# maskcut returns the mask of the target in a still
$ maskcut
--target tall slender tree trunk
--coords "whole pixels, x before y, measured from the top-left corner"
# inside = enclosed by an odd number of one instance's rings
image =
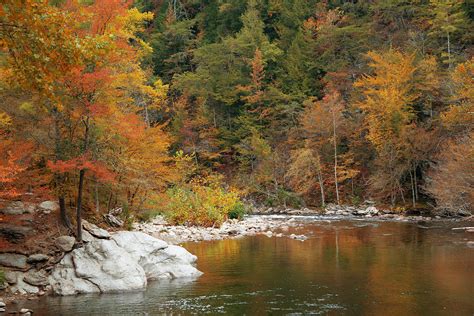
[[[78,188],[77,207],[76,215],[77,227],[77,231],[76,240],[79,242],[83,241],[82,240],[82,202],[83,186],[85,171],[85,169],[81,169],[79,173],[79,183]]]
[[[66,204],[64,195],[63,188],[62,188],[64,180],[62,175],[58,173],[55,173],[54,176],[56,184],[56,188],[59,192],[58,200],[60,209],[60,218],[63,225],[67,227],[70,231],[74,230],[67,212]],[[59,114],[57,109],[53,109],[54,125],[54,130],[55,134],[54,138],[55,146],[55,160],[59,160],[62,158],[61,143],[61,137],[59,125]]]
[[[416,206],[416,200],[415,187],[414,176],[412,172],[410,171],[411,184],[412,188],[412,204],[415,209]]]
[[[77,234],[76,239],[78,242],[82,242],[82,201],[83,189],[84,177],[86,169],[82,168],[79,173],[79,181],[78,188],[76,216],[77,226]],[[84,144],[83,148],[82,153],[86,152],[88,148],[89,134],[89,116],[83,122],[85,126],[84,137]]]
[[[418,194],[418,188],[417,181],[416,170],[417,168],[415,164],[413,166],[414,183],[415,193],[415,197],[417,201],[419,199]]]
[[[318,169],[318,177],[320,188],[321,198],[321,202],[323,208],[325,205],[325,197],[324,186],[321,173]]]
[[[320,186],[321,200],[322,207],[326,206],[325,205],[325,193],[323,180],[321,170],[320,159],[318,154],[317,158],[318,162],[317,171],[319,186]]]
[[[73,227],[71,223],[70,219],[67,213],[66,205],[65,201],[65,197],[61,194],[58,199],[59,201],[60,213],[60,217],[62,222],[71,232],[73,231]]]
[[[336,197],[337,203],[339,206],[340,202],[338,186],[337,169],[338,164],[337,155],[337,142],[336,125],[336,121],[335,117],[334,108],[332,112],[333,124],[333,128],[334,148],[334,177],[335,183]]]
[[[146,127],[148,128],[150,127],[150,123],[149,116],[148,107],[146,103],[145,103],[144,107],[145,111],[145,119]]]

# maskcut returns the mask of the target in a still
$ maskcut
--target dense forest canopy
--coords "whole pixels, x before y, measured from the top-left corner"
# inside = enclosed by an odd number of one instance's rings
[[[128,210],[127,214],[170,210],[178,223],[189,219],[208,226],[243,208],[239,199],[246,198],[269,205],[322,206],[328,203],[358,203],[367,199],[402,208],[431,206],[452,213],[471,213],[474,202],[474,81],[473,36],[474,6],[470,0],[378,0],[374,1],[232,0],[99,0],[4,0],[0,6],[0,96],[0,195],[11,200],[29,195],[57,197],[66,223],[69,208],[75,207],[80,220],[81,209],[96,213],[120,206]]]

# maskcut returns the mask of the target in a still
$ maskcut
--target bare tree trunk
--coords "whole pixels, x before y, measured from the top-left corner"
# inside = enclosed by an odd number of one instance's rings
[[[82,201],[83,185],[84,179],[85,169],[81,169],[79,173],[79,182],[78,189],[77,206],[76,215],[77,227],[77,231],[76,240],[81,243],[82,239]]]
[[[412,201],[413,207],[416,207],[416,203],[415,186],[414,177],[411,171],[410,172],[409,171],[411,180],[412,194]]]
[[[405,199],[403,190],[399,182],[397,184],[402,200],[404,204],[406,202]]]
[[[141,185],[137,185],[136,189],[134,191],[131,195],[130,197],[129,204],[131,206],[133,206],[135,198],[139,190],[140,186]]]
[[[325,205],[325,195],[323,182],[321,173],[318,169],[318,178],[320,187],[321,197],[321,202],[323,208]]]
[[[70,219],[67,213],[66,205],[64,196],[60,194],[59,199],[60,215],[62,223],[72,232],[73,231],[73,227],[71,223]]]
[[[417,183],[416,168],[417,170],[415,163],[413,167],[414,181],[415,195],[415,199],[417,200],[419,199],[418,194],[418,187]]]
[[[84,168],[80,170],[79,175],[78,193],[77,200],[76,216],[77,222],[77,234],[76,239],[78,242],[82,242],[82,201],[83,189],[84,177],[86,170]],[[89,132],[89,116],[83,122],[85,126],[84,137],[84,146],[82,152],[84,153],[88,150]]]
[[[338,186],[337,169],[338,162],[337,157],[337,142],[336,125],[336,121],[335,117],[334,108],[332,112],[333,122],[333,128],[334,148],[334,175],[335,183],[336,197],[337,203],[339,206],[340,202]]]
[[[321,171],[320,160],[319,155],[317,156],[318,164],[317,168],[319,187],[320,185],[321,198],[321,202],[323,208],[325,205],[325,196],[324,185],[322,176]]]
[[[145,103],[144,107],[145,111],[145,119],[146,127],[149,128],[150,126],[149,115],[148,111],[148,107],[146,103]]]
[[[63,188],[64,176],[58,173],[55,173],[54,176],[56,184],[56,188],[59,192],[58,200],[60,209],[60,217],[63,225],[67,227],[71,231],[73,231],[73,227],[70,219],[67,213],[66,205]],[[55,109],[53,110],[54,124],[54,129],[55,135],[54,133],[55,151],[55,160],[62,160],[61,141],[61,137],[59,125],[59,112]]]

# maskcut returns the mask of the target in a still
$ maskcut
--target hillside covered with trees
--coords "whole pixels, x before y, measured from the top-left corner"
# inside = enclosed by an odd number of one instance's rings
[[[369,199],[396,209],[428,208],[450,214],[471,214],[474,203],[474,32],[474,7],[469,0],[426,0],[328,1],[278,0],[140,0],[134,1],[114,0],[4,0],[0,6],[0,195],[6,200],[53,197],[59,202],[63,219],[68,226],[73,215],[79,222],[82,212],[100,214],[121,206],[127,219],[159,212],[168,213],[174,222],[214,226],[228,216],[239,217],[244,211],[243,201],[251,200],[268,205],[321,207],[329,203],[354,205]]]

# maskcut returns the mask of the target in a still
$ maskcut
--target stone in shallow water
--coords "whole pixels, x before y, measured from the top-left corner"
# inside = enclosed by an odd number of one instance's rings
[[[201,274],[192,264],[196,261],[196,257],[183,248],[176,246],[171,246],[160,240],[140,232],[119,232],[112,235],[111,240],[101,239],[96,239],[88,243],[82,248],[76,249],[66,255],[63,259],[55,268],[49,280],[55,293],[61,295],[68,295],[80,293],[107,292],[112,292],[142,289],[146,287],[148,279],[174,278],[185,277],[195,277]]]

